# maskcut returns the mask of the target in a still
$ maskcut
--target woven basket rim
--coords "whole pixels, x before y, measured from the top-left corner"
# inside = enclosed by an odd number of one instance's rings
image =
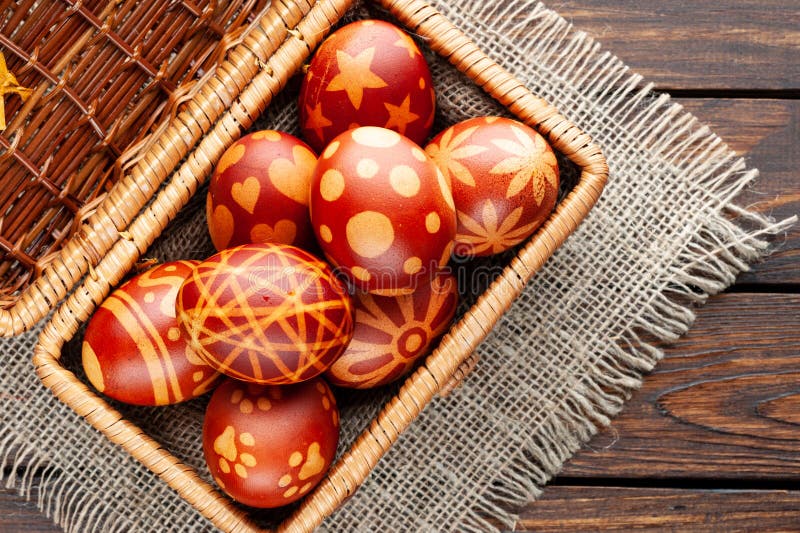
[[[539,130],[557,150],[582,169],[579,181],[546,222],[463,317],[450,330],[420,368],[408,377],[396,394],[296,510],[278,529],[310,531],[355,492],[381,457],[435,395],[444,392],[469,371],[474,350],[516,298],[532,276],[578,226],[600,197],[609,172],[603,153],[590,137],[558,113],[557,109],[533,95],[517,80],[488,57],[441,14],[422,0],[375,0],[409,30],[428,38],[430,46],[501,103],[519,119]],[[80,326],[160,232],[130,231],[128,237],[117,242],[96,268],[98,278],[88,278],[62,304],[44,328],[34,352],[34,365],[41,380],[56,396],[165,481],[217,527],[227,531],[260,531],[237,506],[127,419],[59,363],[64,344],[74,336]],[[255,87],[274,75],[288,80],[286,67],[303,60],[351,5],[353,0],[307,0],[313,6],[242,94],[248,96],[250,88],[268,102],[274,94]],[[198,183],[181,180],[180,172],[168,184],[194,193]],[[192,194],[169,199],[179,210]],[[214,154],[201,157],[205,162],[214,162]],[[149,214],[141,213],[132,226]],[[171,193],[165,189],[156,199]],[[202,149],[202,142],[192,156]]]

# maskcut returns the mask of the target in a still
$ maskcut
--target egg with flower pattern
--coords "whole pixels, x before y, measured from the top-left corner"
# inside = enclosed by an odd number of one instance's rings
[[[486,256],[502,252],[520,243],[534,232],[550,215],[557,199],[559,184],[559,170],[554,152],[545,139],[529,126],[517,121],[500,117],[476,117],[451,126],[435,137],[424,149],[450,181],[458,218],[455,254],[465,256]]]
[[[271,130],[263,130],[244,136],[226,150],[216,167],[209,184],[206,206],[208,229],[215,248],[220,250],[242,244],[268,242],[297,245],[306,248],[314,243],[308,212],[308,190],[310,177],[316,163],[316,155],[304,142],[287,133]]]
[[[126,403],[151,406],[173,404],[199,396],[211,390],[218,381],[219,374],[201,359],[188,344],[188,338],[178,326],[175,313],[176,293],[197,262],[191,261],[173,261],[156,266],[130,279],[109,295],[92,316],[87,326],[82,345],[82,363],[88,379],[96,389],[107,396]]]
[[[385,295],[407,294],[413,291],[419,279],[429,279],[449,260],[456,228],[455,211],[449,187],[443,175],[419,146],[394,131],[376,127],[360,127],[341,134],[323,151],[312,178],[310,197],[311,220],[315,234],[325,255],[360,290]]]
[[[430,347],[448,328],[455,313],[458,301],[457,279],[448,273],[440,273],[409,295],[390,297],[362,293],[355,295],[355,325],[353,338],[345,351],[324,374],[333,385],[363,389],[382,386],[398,379],[412,370],[418,360],[428,354]]]
[[[286,505],[306,495],[323,478],[335,456],[339,435],[339,415],[335,399],[329,387],[323,379],[319,378],[286,387],[249,384],[230,379],[222,383],[213,394],[207,408],[203,426],[203,452],[211,475],[219,487],[236,500],[246,505],[259,508],[274,508]]]
[[[263,243],[243,245],[223,250],[195,266],[179,289],[176,304],[178,322],[188,335],[189,343],[208,364],[226,375],[245,381],[262,384],[289,384],[310,379],[324,372],[342,352],[349,342],[353,332],[353,309],[350,296],[327,264],[309,253],[290,245]]]
[[[358,126],[378,126],[394,130],[420,144],[428,137],[434,120],[435,95],[428,66],[420,50],[412,39],[397,26],[381,20],[360,20],[347,25],[332,33],[318,48],[303,79],[299,100],[300,121],[303,138],[319,152],[337,135]]]

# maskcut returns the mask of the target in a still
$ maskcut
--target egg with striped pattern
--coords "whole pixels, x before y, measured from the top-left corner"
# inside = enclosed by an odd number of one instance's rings
[[[87,326],[82,345],[82,363],[88,379],[97,390],[107,396],[126,403],[151,406],[174,404],[202,395],[212,389],[218,381],[219,374],[202,360],[188,344],[188,337],[178,325],[175,312],[175,300],[180,286],[196,265],[197,261],[173,261],[156,266],[132,278],[113,292],[96,310]]]

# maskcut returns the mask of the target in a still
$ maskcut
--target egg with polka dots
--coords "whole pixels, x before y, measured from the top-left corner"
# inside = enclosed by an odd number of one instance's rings
[[[206,207],[208,228],[213,243],[217,251],[243,244],[268,242],[295,245],[306,248],[314,243],[308,212],[308,190],[310,177],[316,163],[317,156],[306,143],[289,134],[273,130],[255,131],[241,138],[226,150],[216,167],[209,184]]]
[[[393,24],[379,20],[360,20],[347,25],[332,33],[319,47],[312,59],[303,79],[299,99],[300,122],[303,138],[319,152],[337,135],[358,126],[378,126],[394,130],[418,143],[423,143],[430,133],[434,118],[435,95],[429,68],[419,48],[409,35]]]
[[[230,379],[222,383],[212,395],[204,419],[202,436],[204,457],[211,475],[218,486],[235,500],[249,506],[259,508],[277,508],[291,503],[305,496],[321,481],[335,457],[339,436],[339,415],[335,398],[325,381],[318,378],[298,384],[278,387],[249,384]]]
[[[197,397],[211,390],[219,380],[219,374],[202,360],[188,344],[188,338],[178,326],[175,311],[176,294],[184,280],[192,270],[197,261],[173,261],[156,266],[130,279],[110,294],[94,313],[87,326],[82,345],[82,363],[88,379],[97,390],[109,397],[126,403],[151,406],[173,404]]]
[[[450,256],[456,229],[455,210],[449,186],[444,176],[420,147],[407,138],[391,130],[377,127],[362,127],[348,131],[334,139],[323,152],[311,180],[310,207],[313,230],[325,255],[354,286],[361,290],[381,295],[410,294],[422,280],[428,280],[446,264]]]

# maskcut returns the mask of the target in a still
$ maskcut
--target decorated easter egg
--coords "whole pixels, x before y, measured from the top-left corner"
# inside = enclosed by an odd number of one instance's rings
[[[308,191],[311,174],[316,163],[316,156],[304,142],[289,134],[271,130],[253,132],[243,137],[228,148],[221,158],[210,180],[206,206],[209,234],[217,250],[249,243],[273,242],[307,247],[314,242],[308,212]]]
[[[455,211],[449,187],[443,175],[422,149],[410,140],[391,130],[375,127],[360,127],[341,134],[323,151],[312,178],[310,201],[312,225],[321,247],[327,257],[358,288],[375,294],[394,295],[413,292],[419,278],[429,279],[449,260],[456,227]]]
[[[102,303],[92,316],[87,326],[82,345],[82,363],[88,379],[96,389],[107,396],[126,403],[151,406],[173,404],[204,394],[218,382],[219,374],[201,359],[188,344],[188,338],[178,325],[175,313],[175,300],[179,288],[196,263],[192,261],[174,261],[157,266],[132,278],[117,289]]]
[[[210,365],[224,374],[245,381],[262,384],[290,384],[310,379],[324,372],[342,352],[353,335],[353,307],[349,294],[328,265],[307,252],[293,246],[268,243],[243,245],[223,250],[195,266],[179,290],[176,305],[179,322],[188,335],[190,345]]]
[[[559,188],[559,170],[554,152],[545,139],[533,129],[518,121],[499,117],[478,117],[456,124],[441,133],[424,149],[450,180],[458,218],[458,229],[454,253],[465,256],[485,256],[502,252],[516,245],[532,234],[546,219],[554,208]]]
[[[288,504],[306,495],[323,478],[335,456],[339,435],[339,416],[334,396],[324,380],[319,378],[288,386],[255,385],[228,379],[215,390],[208,405],[203,426],[203,444],[204,456],[213,479],[230,496],[241,503],[258,508],[274,508]]]
[[[394,130],[420,144],[428,137],[434,120],[435,96],[429,68],[415,42],[399,28],[387,22],[376,20],[362,20],[347,25],[332,33],[318,48],[303,79],[299,100],[300,121],[303,137],[319,152],[338,134],[357,126],[378,126]]]
[[[362,389],[380,386],[394,381],[409,372],[417,361],[428,353],[432,344],[449,326],[455,313],[457,305],[457,280],[448,273],[441,273],[411,294],[394,297],[379,296],[366,293],[357,294],[355,300],[355,326],[353,339],[346,350],[327,371],[325,376],[334,385]]]

